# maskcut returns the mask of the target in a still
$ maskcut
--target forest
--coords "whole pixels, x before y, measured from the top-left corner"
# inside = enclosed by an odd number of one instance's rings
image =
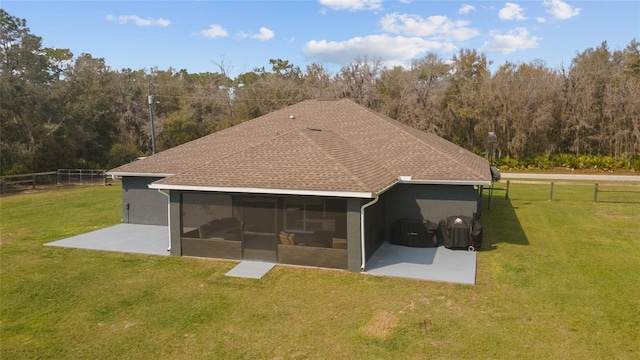
[[[472,49],[462,49],[451,59],[443,59],[432,52],[404,67],[386,68],[381,59],[360,56],[334,73],[330,73],[322,63],[314,63],[303,69],[283,59],[272,59],[263,67],[230,78],[230,64],[212,61],[212,72],[192,74],[183,69],[111,69],[103,58],[96,58],[86,53],[75,55],[68,49],[43,47],[41,37],[31,33],[26,20],[15,18],[0,8],[0,176],[66,168],[108,169],[152,153],[154,147],[161,151],[307,99],[349,99],[412,127],[433,133],[490,159],[494,164],[510,168],[547,168],[551,167],[640,170],[640,42],[633,38],[624,49],[609,49],[606,41],[577,53],[566,68],[549,68],[542,59],[526,63],[503,63],[491,71],[492,64],[484,54]],[[154,118],[154,134],[152,138],[150,115]]]

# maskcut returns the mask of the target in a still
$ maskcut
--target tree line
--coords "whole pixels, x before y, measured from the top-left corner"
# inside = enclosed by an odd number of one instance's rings
[[[286,60],[271,59],[268,65],[230,78],[231,66],[222,61],[211,63],[216,71],[192,74],[183,69],[111,69],[104,60],[85,53],[75,56],[67,49],[42,47],[42,38],[31,33],[24,19],[15,18],[0,8],[0,172],[5,175],[63,168],[111,168],[152,153],[150,114],[154,117],[157,150],[161,151],[307,99],[349,99],[415,128],[431,132],[495,161],[505,163],[527,159],[558,159],[562,166],[571,166],[581,157],[606,157],[618,167],[640,168],[640,43],[634,39],[623,49],[611,50],[605,42],[576,54],[567,68],[552,69],[541,60],[524,63],[505,62],[492,72],[486,56],[472,49],[462,49],[448,61],[431,52],[406,67],[385,68],[381,59],[361,56],[332,74],[322,63],[314,63],[302,69]]]

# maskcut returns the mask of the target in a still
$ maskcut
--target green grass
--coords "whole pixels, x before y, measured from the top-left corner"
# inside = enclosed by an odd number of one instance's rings
[[[39,193],[6,196],[0,199],[0,359],[394,359],[572,359],[640,359],[640,229],[640,194],[605,193],[598,204],[592,203],[592,188],[577,186],[555,187],[553,202],[548,202],[548,186],[511,184],[510,202],[496,196],[491,209],[483,214],[484,244],[478,255],[477,286],[471,286],[382,277],[319,269],[277,266],[261,280],[225,277],[225,273],[234,266],[234,262],[125,254],[41,246],[51,241],[120,222],[120,190],[116,187],[69,188]]]

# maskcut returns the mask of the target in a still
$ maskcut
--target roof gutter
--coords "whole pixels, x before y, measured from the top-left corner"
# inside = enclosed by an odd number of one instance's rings
[[[125,172],[121,172],[117,171],[113,172],[111,171],[107,171],[105,175],[121,177],[127,176],[132,177],[168,177],[173,175],[175,174],[167,173],[143,173]]]
[[[436,185],[482,185],[491,186],[491,180],[468,180],[470,181],[462,180],[413,180],[411,176],[398,176],[398,183],[405,184],[413,184]]]
[[[253,188],[249,187],[231,187],[209,186],[180,185],[170,184],[161,184],[151,183],[148,188],[153,189],[175,190],[196,191],[225,192],[238,193],[267,194],[276,195],[290,195],[311,196],[334,197],[363,198],[372,198],[376,195],[370,192],[346,191],[316,190],[292,189]]]

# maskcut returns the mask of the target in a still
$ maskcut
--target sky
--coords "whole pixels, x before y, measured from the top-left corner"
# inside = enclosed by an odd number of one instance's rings
[[[439,55],[445,62],[465,48],[483,53],[492,63],[492,71],[506,62],[521,63],[542,60],[551,68],[568,67],[577,54],[607,41],[610,50],[622,50],[634,39],[640,41],[640,0],[588,1],[556,0],[499,1],[353,0],[241,1],[91,1],[63,1],[1,0],[0,6],[12,16],[25,19],[32,33],[43,38],[43,47],[68,48],[76,57],[85,52],[102,59],[114,69],[186,69],[189,73],[220,72],[222,66],[231,77],[263,67],[270,72],[269,59],[282,59],[304,70],[312,63],[321,64],[332,73],[360,58],[379,59],[388,67],[406,65],[413,59],[420,59],[430,52]]]

